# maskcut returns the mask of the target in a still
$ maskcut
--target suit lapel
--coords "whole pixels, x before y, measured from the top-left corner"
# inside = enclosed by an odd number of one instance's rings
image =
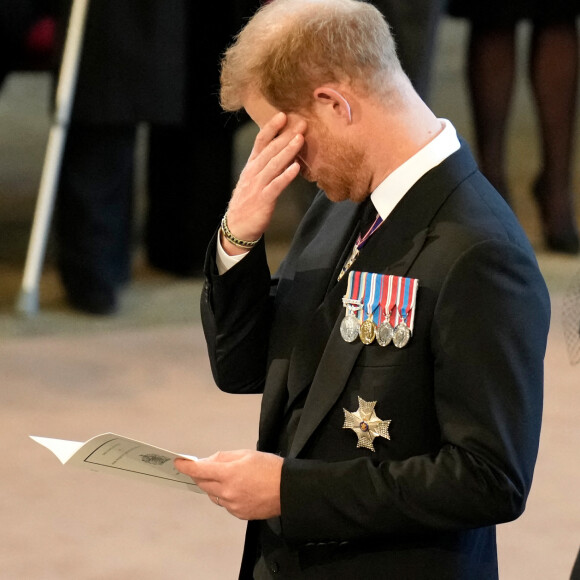
[[[295,350],[304,344],[313,344],[308,340],[317,337],[312,333],[311,314],[323,300],[328,288],[335,276],[336,265],[354,242],[353,232],[357,230],[359,207],[354,203],[334,204],[324,197],[315,201],[305,217],[296,235],[297,244],[293,245],[279,272],[280,278],[276,294],[277,308],[272,327],[270,348],[271,358],[262,401],[260,420],[260,449],[268,447],[271,436],[276,434],[293,385],[303,383],[297,377],[305,375],[305,368],[310,368],[312,361],[319,360],[320,354],[315,358],[311,348],[302,356],[295,357]],[[319,227],[323,221],[329,231],[337,233],[333,236],[323,235]]]
[[[331,305],[326,300],[317,313],[328,318],[333,316],[334,324],[312,381],[303,412],[289,455],[293,457],[297,456],[320,422],[337,401],[345,387],[349,376],[361,350],[364,346],[360,340],[350,343],[345,342],[340,335],[341,314],[344,310],[340,299],[344,293],[344,288],[340,297],[329,294],[329,300],[334,300]],[[416,234],[410,241],[411,245],[407,253],[395,260],[392,266],[386,266],[389,252],[387,245],[382,260],[375,256],[364,260],[362,252],[355,268],[358,270],[388,274],[406,275],[413,262],[423,246],[426,236],[426,228]],[[389,235],[383,235],[375,240],[375,244],[383,244],[379,241],[382,237],[391,242],[396,241]],[[302,387],[308,388],[308,383]]]
[[[290,408],[303,390],[311,385],[324,352],[328,352],[328,338],[335,334],[340,340],[340,347],[347,345],[340,336],[339,329],[343,311],[342,299],[346,291],[347,275],[338,283],[337,278],[345,259],[343,259],[335,269],[328,285],[329,289],[308,323],[308,332],[297,344],[292,354],[288,384],[289,397],[286,408]],[[387,274],[392,273],[404,275],[421,249],[426,235],[426,227],[411,235],[416,228],[411,217],[393,215],[388,218],[367,242],[351,269]],[[352,243],[344,254],[343,258],[351,251],[356,235],[351,238]],[[346,348],[349,353],[353,353],[353,343]],[[337,358],[345,354],[341,349]],[[355,345],[363,346],[358,340]],[[399,210],[399,214],[407,213]]]
[[[468,149],[464,146],[460,150],[427,174],[413,186],[369,241],[352,268],[357,270],[405,276],[423,247],[428,233],[430,224],[442,204],[461,180],[477,168]],[[339,285],[330,291],[312,319],[311,326],[315,330],[319,321],[332,321],[326,344],[310,384],[305,376],[302,383],[294,387],[293,399],[297,397],[301,389],[310,387],[300,422],[290,449],[289,457],[297,456],[315,430],[336,402],[344,389],[363,344],[359,341],[347,344],[340,335],[343,286]],[[300,352],[308,349],[302,345]]]
[[[323,287],[325,291],[319,303],[314,305],[316,308],[312,317],[307,321],[302,339],[297,342],[291,356],[290,369],[288,380],[288,399],[287,408],[291,406],[294,400],[311,381],[323,351],[326,342],[339,310],[342,306],[342,297],[346,290],[347,278],[345,277],[338,283],[337,278],[343,264],[352,250],[359,230],[355,227],[350,236],[339,259],[332,270],[329,278],[325,280]]]

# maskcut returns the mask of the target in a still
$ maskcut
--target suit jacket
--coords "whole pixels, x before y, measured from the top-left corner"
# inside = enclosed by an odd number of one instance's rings
[[[413,338],[404,349],[344,342],[339,332],[347,277],[336,283],[336,277],[358,231],[358,207],[350,202],[335,204],[320,195],[306,214],[286,258],[274,280],[270,280],[263,243],[223,276],[217,276],[214,263],[215,245],[210,246],[206,267],[207,278],[201,302],[203,321],[214,378],[221,389],[233,393],[263,393],[258,449],[284,455],[281,489],[282,517],[268,522],[250,522],[241,577],[250,579],[257,552],[261,557],[261,578],[277,570],[276,577],[335,578],[359,574],[420,579],[490,579],[498,576],[494,525],[517,518],[524,509],[537,453],[542,411],[543,365],[550,315],[549,297],[531,246],[511,210],[480,172],[465,144],[461,149],[421,178],[409,191],[363,249],[352,269],[419,278]],[[375,438],[375,451],[357,447],[357,435],[343,427],[345,410],[358,409],[358,398],[376,402],[375,412],[382,420],[391,420],[390,440]]]

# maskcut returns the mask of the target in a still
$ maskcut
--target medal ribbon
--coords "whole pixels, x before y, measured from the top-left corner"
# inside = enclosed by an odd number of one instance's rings
[[[353,271],[349,273],[347,285],[347,291],[343,299],[343,304],[347,310],[347,314],[350,312],[358,317],[362,309],[363,303],[361,300],[365,291],[365,283],[366,273],[358,271]]]
[[[384,221],[378,213],[374,221],[367,232],[363,235],[359,234],[359,235],[355,244],[356,249],[360,251],[361,248],[366,244],[368,240],[380,226]]]
[[[414,323],[415,313],[416,296],[418,288],[418,279],[411,279],[410,296],[409,311],[408,315],[409,321],[408,319],[407,323],[412,332]]]
[[[367,285],[367,279],[370,273],[366,272],[362,272],[361,277],[361,291],[360,295],[362,298],[362,302],[363,306],[359,313],[359,320],[362,324],[365,318],[365,312],[367,303],[368,305],[369,296],[371,285]]]
[[[380,302],[380,310],[382,318],[380,321],[386,320],[394,326],[393,322],[391,321],[394,313],[396,316],[395,307],[397,300],[397,295],[400,277],[398,276],[390,275],[388,276],[382,276],[383,279],[388,279],[388,283],[383,283]]]
[[[384,221],[378,213],[377,216],[367,232],[363,235],[359,234],[355,243],[352,251],[348,259],[347,259],[340,272],[337,279],[339,281],[350,268],[357,258],[362,248],[366,244],[368,240],[380,226]],[[368,202],[372,204],[372,201]]]
[[[352,271],[349,275],[347,283],[347,290],[345,295],[343,298],[343,304],[347,309],[348,312],[350,306],[351,307],[354,306],[353,291],[353,287],[355,276],[352,275],[356,273]]]
[[[380,303],[380,278],[378,285],[377,282],[378,274],[372,273],[370,279],[370,284],[367,284],[367,289],[365,295],[365,304],[364,311],[365,309],[367,319],[372,319],[376,325],[380,316],[380,309],[378,308]]]
[[[412,332],[414,323],[416,295],[418,287],[418,280],[399,276],[356,271],[350,271],[348,277],[347,292],[343,298],[343,304],[347,310],[356,316],[361,324],[370,317],[377,326],[386,319],[394,327],[403,320]]]
[[[414,308],[418,284],[416,279],[406,278],[401,278],[403,284],[399,284],[397,307],[400,303],[400,307],[398,308],[399,318],[398,322],[402,319],[412,331],[414,319]]]
[[[386,288],[385,280],[385,276],[381,274],[380,279],[379,305],[379,311],[377,325],[381,323],[384,318],[383,314],[384,310],[383,306],[385,302],[385,286]]]

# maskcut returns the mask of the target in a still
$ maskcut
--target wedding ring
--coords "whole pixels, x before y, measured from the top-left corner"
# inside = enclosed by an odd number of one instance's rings
[[[218,496],[216,496],[216,504],[220,507],[221,507],[220,500]]]

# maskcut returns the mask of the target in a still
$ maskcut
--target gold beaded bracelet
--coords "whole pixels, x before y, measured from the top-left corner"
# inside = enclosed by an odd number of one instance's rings
[[[260,241],[261,237],[256,240],[252,241],[248,241],[237,238],[232,233],[229,229],[227,222],[227,211],[222,219],[220,228],[225,238],[231,243],[236,246],[241,248],[250,249],[256,245]]]

